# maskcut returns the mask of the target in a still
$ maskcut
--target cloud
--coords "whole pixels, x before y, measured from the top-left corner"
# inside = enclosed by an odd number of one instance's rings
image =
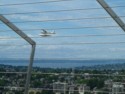
[[[36,52],[36,57],[43,57],[41,56],[48,57],[73,57],[98,58],[110,58],[119,57],[124,55],[124,49],[119,47],[116,43],[116,45],[79,45],[81,46],[76,45],[64,46],[65,45],[58,46],[54,45],[46,46],[37,46],[36,48],[37,54]],[[63,12],[48,13],[34,14],[26,14],[6,16],[11,21],[35,21],[55,19],[63,19],[72,18],[70,19],[89,17],[110,16],[103,9],[101,10],[97,10],[75,11],[69,12],[71,11]],[[55,10],[82,8],[98,7],[102,7],[95,1],[89,0],[82,0],[78,1],[76,0],[68,3],[64,2],[48,4],[24,5],[26,6],[11,6],[3,7],[1,11],[4,13],[24,12],[40,11]],[[105,19],[101,20],[97,19],[99,20],[86,20],[74,21],[54,22],[34,23],[15,23],[19,28],[23,29],[28,28],[26,29],[39,28],[48,28],[67,27],[73,27],[98,26],[107,25],[105,26],[112,25],[118,25],[111,19]],[[82,42],[95,42],[114,41],[124,41],[124,37],[94,37],[96,38],[91,37],[87,37],[85,38],[64,38],[60,39],[58,38],[52,39],[50,38],[46,39],[40,38],[42,39],[36,39],[34,40],[38,43],[61,43],[66,42],[70,43],[71,42],[75,43]],[[81,35],[88,34],[102,34],[119,33],[121,30],[117,28],[107,29],[109,28],[105,28],[101,29],[91,29],[71,30],[56,30],[57,35],[78,35],[83,34]],[[22,54],[17,54],[13,52],[13,56],[17,55],[22,56],[24,51],[25,52],[29,51],[30,47],[26,46],[18,47],[14,46],[16,47],[3,47],[1,51],[1,57],[4,52],[13,51],[21,53]],[[1,4],[11,3],[30,2],[34,2],[34,0],[25,0],[17,1],[11,0],[5,1],[7,0],[1,0]],[[27,36],[33,37],[38,35],[40,31],[34,31],[36,30],[32,31],[25,31],[25,33],[29,35]],[[3,43],[7,44],[13,42],[11,41],[5,40],[1,42],[0,41],[1,45]],[[12,43],[26,43],[19,40],[16,40]],[[125,10],[119,10],[118,8],[119,14],[120,12]],[[11,32],[8,33],[12,36],[14,35],[9,33]],[[111,3],[114,2],[113,0]],[[7,28],[2,28],[5,29]]]
[[[44,20],[48,20],[50,18],[48,16],[44,16],[38,15],[37,16],[31,15],[11,15],[10,18],[13,19],[20,21],[18,20],[29,21],[42,21],[44,18]]]
[[[125,48],[109,48],[110,51],[115,51],[113,52],[119,51],[117,52],[124,51],[125,51]]]

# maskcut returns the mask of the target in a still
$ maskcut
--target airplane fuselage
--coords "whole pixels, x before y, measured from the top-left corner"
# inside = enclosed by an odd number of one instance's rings
[[[42,31],[41,34],[38,34],[43,37],[52,36],[50,35],[55,34],[55,32],[47,32],[47,31],[43,29],[43,33]]]

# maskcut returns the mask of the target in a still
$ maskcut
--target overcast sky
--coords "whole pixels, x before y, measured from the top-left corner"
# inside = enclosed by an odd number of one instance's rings
[[[20,5],[3,6],[1,5],[10,4],[24,3],[41,2],[46,2],[47,0],[5,0],[1,0],[0,6],[1,14],[2,14],[12,22],[23,22],[25,23],[14,23],[15,25],[25,32],[28,36],[33,37],[39,37],[41,38],[31,38],[38,44],[55,44],[76,43],[91,43],[118,42],[125,42],[125,35],[115,36],[94,36],[72,37],[54,37],[57,36],[69,36],[90,35],[94,35],[120,34],[124,34],[124,33],[120,27],[117,27],[118,26],[112,19],[113,18],[97,19],[88,19],[60,21],[35,22],[24,22],[25,21],[40,21],[51,20],[70,19],[87,18],[110,17],[102,7],[98,4],[96,0],[74,0],[55,2],[43,3]],[[119,44],[115,43],[117,44],[91,44],[60,45],[37,45],[36,51],[35,58],[43,59],[50,58],[68,58],[75,59],[79,58],[86,59],[124,59],[125,53],[125,43],[123,44]],[[20,39],[0,39],[0,58],[13,58],[17,59],[24,58],[28,58],[31,50],[30,46],[24,45],[27,44],[24,40],[19,38]],[[4,24],[0,24],[0,38],[13,37],[18,37],[18,35],[16,34]],[[125,0],[106,0],[106,2],[111,6],[109,7],[120,6],[125,6]],[[38,35],[42,32],[40,29],[48,29],[49,32],[54,31],[57,33],[52,37],[45,37],[43,38]],[[115,11],[119,16],[124,16],[125,16],[125,7],[117,7],[112,9]],[[108,28],[109,27],[101,28],[91,28],[71,29],[57,29],[60,28],[69,28],[90,27],[99,27],[102,26],[116,26],[116,27]],[[70,11],[56,12],[43,12],[45,11],[66,10],[70,10],[73,9],[87,9],[85,10]],[[28,14],[27,13],[28,12],[42,12],[40,13],[32,13]],[[26,31],[26,29],[37,29],[39,30],[32,30]],[[12,46],[2,46],[8,44],[14,45]],[[20,44],[23,46],[13,46],[16,44]],[[125,23],[125,18],[121,17],[121,18]],[[14,14],[16,13],[25,13],[27,14],[23,14]],[[57,0],[49,0],[47,1],[59,1]],[[92,9],[94,8],[100,8],[98,9]],[[7,14],[12,14],[10,15],[5,15]],[[9,30],[11,31],[6,31]]]

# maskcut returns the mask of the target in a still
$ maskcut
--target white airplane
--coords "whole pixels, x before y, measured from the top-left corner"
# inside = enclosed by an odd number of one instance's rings
[[[43,37],[51,36],[52,34],[56,34],[54,30],[54,32],[49,32],[43,29],[41,30],[44,31],[40,33],[42,34],[38,34]]]

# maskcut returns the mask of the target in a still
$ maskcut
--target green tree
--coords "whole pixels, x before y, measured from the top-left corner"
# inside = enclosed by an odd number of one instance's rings
[[[36,94],[43,94],[41,92],[37,92]]]
[[[90,79],[87,83],[88,87],[89,85],[91,90],[92,89],[95,87],[99,88],[99,89],[103,87],[104,85],[104,80],[102,79],[103,80],[94,78],[92,79]]]
[[[52,91],[48,90],[44,90],[43,89],[42,94],[54,94]]]
[[[34,94],[34,92],[32,91],[30,92],[28,93],[30,94]]]
[[[0,80],[0,86],[4,86],[5,84],[5,80]]]

